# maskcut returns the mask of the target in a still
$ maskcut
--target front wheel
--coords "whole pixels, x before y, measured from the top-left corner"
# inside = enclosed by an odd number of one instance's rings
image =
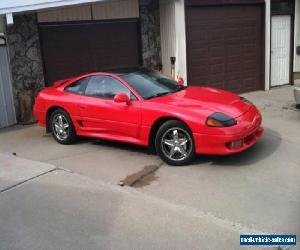
[[[158,154],[167,164],[172,165],[179,166],[189,164],[195,157],[195,147],[192,133],[188,127],[183,123],[179,121],[175,120],[171,120],[164,123],[159,129],[156,135],[155,144],[156,150]]]

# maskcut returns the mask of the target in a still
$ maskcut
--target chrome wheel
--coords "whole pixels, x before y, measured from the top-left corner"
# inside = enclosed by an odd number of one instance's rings
[[[68,121],[66,117],[62,114],[55,114],[54,118],[53,116],[52,131],[53,133],[58,140],[62,141],[67,139],[69,135],[69,128],[70,126]]]
[[[161,144],[162,151],[167,158],[174,161],[181,161],[186,159],[191,154],[193,147],[193,142],[188,132],[181,128],[177,127],[173,128],[171,128],[166,131],[163,135],[162,137]]]

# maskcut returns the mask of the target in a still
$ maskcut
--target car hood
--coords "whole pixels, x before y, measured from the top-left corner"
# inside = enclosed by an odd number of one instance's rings
[[[156,97],[154,101],[164,103],[170,105],[178,106],[191,109],[200,109],[212,112],[221,112],[232,117],[233,118],[237,118],[250,109],[251,105],[241,100],[239,96],[230,92],[222,90],[212,88],[204,87],[187,87],[185,89],[175,93],[157,98]]]

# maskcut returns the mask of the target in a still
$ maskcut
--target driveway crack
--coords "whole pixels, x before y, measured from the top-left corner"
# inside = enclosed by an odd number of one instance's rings
[[[19,182],[13,185],[12,185],[0,190],[0,193],[3,193],[18,187],[19,186],[20,186],[30,181],[38,178],[53,172],[58,170],[62,170],[56,167],[50,170],[34,176]]]

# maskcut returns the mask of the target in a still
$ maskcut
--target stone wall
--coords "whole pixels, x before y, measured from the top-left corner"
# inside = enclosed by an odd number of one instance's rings
[[[161,63],[161,50],[160,31],[160,27],[159,0],[140,0],[140,17],[141,23],[142,53],[143,65],[147,67],[158,68]]]
[[[29,123],[33,121],[32,109],[35,95],[40,88],[44,86],[44,79],[39,40],[37,18],[35,14],[31,14],[27,15],[18,15],[14,16],[14,24],[8,27],[7,28],[7,34],[11,64],[11,69],[15,99],[15,104],[17,116],[17,120],[22,123]]]

